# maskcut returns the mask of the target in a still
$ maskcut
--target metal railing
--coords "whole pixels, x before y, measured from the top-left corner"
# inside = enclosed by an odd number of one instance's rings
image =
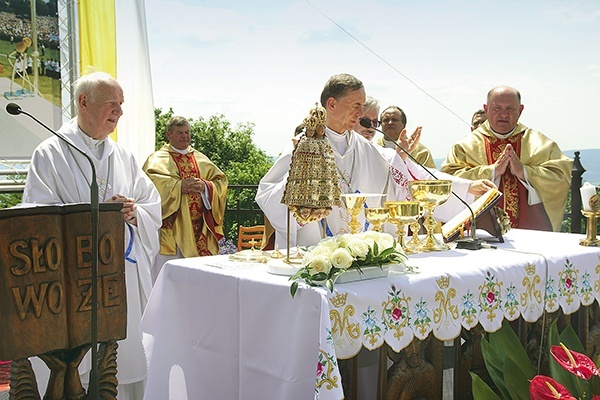
[[[581,163],[579,151],[574,151],[574,160],[571,172],[572,176],[570,192],[571,192],[571,206],[564,215],[563,221],[570,218],[570,233],[582,233],[582,215],[580,211],[582,208],[582,200],[580,190],[581,185],[582,187],[582,176],[586,170]],[[576,209],[576,212],[572,211]]]
[[[254,200],[258,185],[229,185],[228,190],[228,201],[226,209],[224,227],[225,235],[232,240],[237,238],[237,227],[241,225],[247,226],[264,224],[264,214]],[[581,196],[579,189],[582,184],[582,177],[586,169],[581,165],[580,152],[576,151],[574,155],[574,161],[572,169],[571,196],[570,206],[564,214],[563,221],[569,221],[567,230],[573,233],[582,233],[582,222],[583,218],[580,211],[582,203]],[[27,173],[26,166],[30,160],[20,160],[0,161],[0,186],[0,193],[22,193]]]
[[[9,160],[5,159],[0,159],[0,193],[22,193],[24,187],[28,169],[29,159],[13,159]]]

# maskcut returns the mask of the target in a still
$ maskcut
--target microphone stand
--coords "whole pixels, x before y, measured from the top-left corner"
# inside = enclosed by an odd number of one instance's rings
[[[470,237],[456,240],[457,248],[462,249],[477,250],[483,248],[482,244],[484,241],[476,237],[476,219],[473,211],[469,204],[459,196],[452,190],[451,193],[455,197],[470,211],[471,216]],[[430,175],[437,180],[438,178],[426,167],[401,146],[392,138],[383,131],[372,126],[372,122],[368,118],[360,117],[360,125],[366,128],[370,128],[382,133],[387,140],[392,142],[395,146],[403,152],[414,162],[420,166]]]
[[[6,107],[7,112],[13,115],[25,114],[31,118],[40,125],[59,138],[86,158],[90,164],[92,175],[90,186],[91,206],[92,251],[91,292],[91,350],[92,366],[91,364],[88,398],[93,399],[99,398],[99,390],[98,353],[97,347],[98,341],[98,334],[97,330],[98,324],[98,295],[97,291],[98,281],[98,236],[99,206],[98,187],[95,167],[91,158],[62,135],[55,131],[31,114],[21,109],[21,107],[14,103],[9,103]]]

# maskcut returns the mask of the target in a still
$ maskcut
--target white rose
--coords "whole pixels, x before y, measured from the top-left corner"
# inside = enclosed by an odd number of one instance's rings
[[[303,255],[302,265],[304,266],[304,267],[311,263],[314,258],[314,253],[310,252],[308,252]]]
[[[357,235],[356,236],[362,239],[367,240],[371,240],[373,241],[377,239],[381,234],[381,233],[376,231],[370,230],[371,231],[366,231],[361,233]]]
[[[359,237],[355,237],[347,240],[346,246],[353,257],[360,259],[364,259],[368,253],[369,249],[368,242],[363,239]]]
[[[351,266],[354,259],[348,250],[344,248],[337,248],[331,255],[331,262],[334,267],[343,269],[347,269]]]
[[[386,249],[393,247],[394,239],[390,234],[384,233],[380,233],[378,238],[376,240],[378,247],[379,252],[380,252]]]
[[[379,233],[375,231],[366,231],[357,235],[358,238],[362,240],[366,241],[369,247],[372,247],[377,238]]]
[[[313,257],[318,256],[322,256],[329,257],[329,256],[334,249],[328,245],[325,245],[319,244],[309,253],[311,253]]]
[[[329,249],[329,251],[333,251],[335,248],[339,247],[338,243],[338,239],[335,237],[330,237],[323,239],[318,243],[317,247],[319,247],[323,249]]]
[[[328,275],[331,269],[331,263],[328,257],[321,255],[316,255],[308,266],[308,270],[311,275],[322,272]]]

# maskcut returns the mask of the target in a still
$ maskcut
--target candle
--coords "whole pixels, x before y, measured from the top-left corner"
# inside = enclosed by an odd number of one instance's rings
[[[588,182],[585,182],[580,189],[582,204],[584,211],[593,211],[591,206],[590,203],[590,199],[595,196],[596,196],[596,187]]]

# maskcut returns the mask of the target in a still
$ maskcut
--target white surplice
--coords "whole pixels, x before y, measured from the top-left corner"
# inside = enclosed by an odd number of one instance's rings
[[[384,149],[373,144],[354,131],[346,131],[342,136],[327,128],[325,133],[332,146],[338,170],[339,184],[342,194],[358,192],[383,195],[379,197],[367,199],[367,205],[371,207],[382,206],[384,201],[405,200],[410,198],[408,186],[409,181],[417,179],[434,179],[411,161],[405,162],[391,149]],[[281,154],[272,167],[260,181],[255,200],[276,230],[276,243],[280,249],[287,248],[286,240],[288,209],[281,201],[287,181],[294,146],[291,142]],[[327,218],[320,222],[310,223],[303,226],[290,215],[289,234],[291,247],[313,245],[325,236],[347,233],[350,218],[344,206],[340,207],[334,206]],[[436,212],[436,216],[443,217],[446,221],[465,207],[460,202],[451,199]],[[438,179],[452,179],[454,191],[463,198],[467,198],[468,181],[445,174],[439,174]],[[364,214],[360,213],[358,217],[362,227],[366,226]],[[396,229],[387,224],[384,228],[392,234]]]
[[[138,165],[133,155],[110,138],[100,142],[93,141],[98,147],[98,151],[90,151],[84,140],[89,144],[90,140],[78,127],[75,119],[62,126],[59,132],[93,160],[97,173],[99,202],[104,202],[117,193],[136,200],[137,227],[126,223],[125,232],[125,249],[132,243],[132,249],[125,263],[125,272],[127,299],[127,339],[118,342],[118,369],[117,376],[120,386],[146,380],[147,370],[146,357],[142,346],[139,324],[152,287],[150,272],[152,261],[159,250],[159,239],[158,232],[161,225],[161,201],[158,192],[151,181]],[[91,168],[88,161],[78,152],[56,137],[52,137],[42,142],[35,150],[32,157],[23,195],[23,204],[27,206],[37,204],[61,204],[90,202],[90,190]]]

